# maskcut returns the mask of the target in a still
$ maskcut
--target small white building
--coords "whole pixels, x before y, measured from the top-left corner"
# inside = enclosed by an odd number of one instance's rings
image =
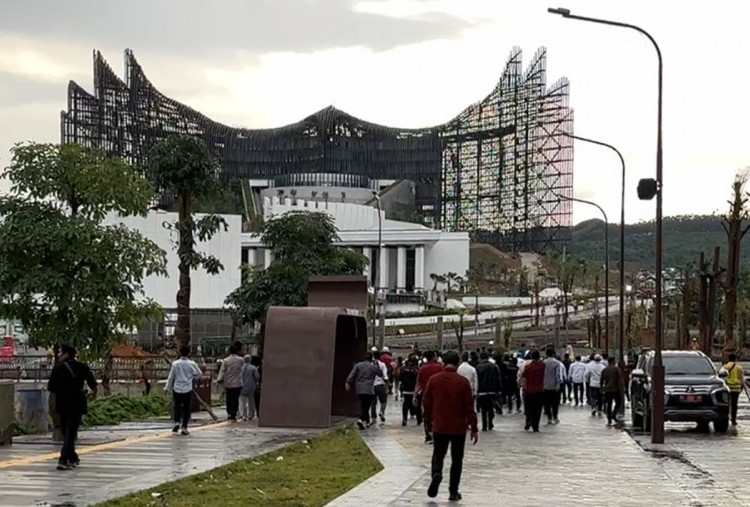
[[[402,295],[401,302],[406,303],[409,295],[421,295],[429,286],[431,274],[441,275],[452,272],[463,275],[469,268],[469,235],[465,232],[444,232],[417,224],[386,219],[384,213],[371,206],[349,203],[296,200],[264,197],[262,205],[264,220],[292,211],[322,211],[331,215],[339,232],[339,245],[361,253],[371,261],[365,272],[372,287],[389,296],[389,301],[397,302]],[[259,233],[242,233],[242,261],[253,265],[269,266],[272,260],[272,252],[262,244]],[[382,253],[377,267],[379,229],[382,237],[381,242]]]

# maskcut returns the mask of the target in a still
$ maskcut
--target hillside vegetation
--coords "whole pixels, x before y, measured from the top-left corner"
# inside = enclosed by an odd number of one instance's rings
[[[721,247],[720,260],[722,265],[726,264],[727,248],[727,239],[719,215],[697,215],[668,217],[663,219],[663,266],[668,267],[697,267],[700,251],[705,252],[708,259],[712,258],[714,246]],[[654,223],[654,221],[625,225],[625,260],[647,268],[652,267],[654,259]],[[604,221],[594,219],[576,225],[573,229],[569,250],[571,254],[593,259],[603,259],[604,243]],[[610,258],[616,260],[619,254],[619,224],[609,224]],[[745,267],[750,261],[750,235],[746,235],[742,243],[741,254],[741,266]]]

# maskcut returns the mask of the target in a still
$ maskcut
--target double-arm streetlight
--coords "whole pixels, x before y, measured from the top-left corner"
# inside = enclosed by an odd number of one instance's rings
[[[373,345],[375,345],[377,310],[379,306],[380,290],[380,266],[383,247],[382,242],[382,217],[380,196],[377,191],[373,191],[373,196],[376,202],[378,217],[378,237],[377,260],[373,265],[374,278],[373,283],[374,291],[374,305],[372,320],[373,318]],[[384,345],[385,336],[384,321],[381,317],[381,328],[377,334],[379,335],[377,342],[378,349],[381,351]],[[385,310],[385,304],[380,309],[383,314]]]
[[[656,287],[655,306],[655,354],[652,370],[652,387],[651,391],[652,425],[651,439],[652,443],[664,443],[664,368],[662,358],[662,205],[663,196],[662,129],[663,63],[660,49],[654,38],[645,30],[635,25],[614,21],[575,15],[571,14],[570,9],[560,8],[549,8],[548,12],[559,15],[566,18],[631,29],[636,31],[647,37],[656,50],[658,61],[658,103],[657,126],[656,174],[654,179],[643,179],[639,182],[638,189],[639,198],[647,200],[656,197],[655,266]]]
[[[618,149],[607,143],[567,133],[563,133],[563,135],[572,139],[605,147],[615,152],[619,158],[621,163],[621,195],[620,228],[619,263],[619,314],[618,341],[619,359],[621,368],[625,367],[624,356],[624,340],[625,318],[624,304],[625,298],[625,278],[624,263],[625,241],[625,197],[626,175],[626,168],[624,158]],[[609,291],[608,284],[605,290]]]
[[[605,350],[609,353],[609,278],[609,245],[608,226],[609,224],[607,214],[601,206],[594,202],[573,197],[568,197],[555,193],[553,194],[560,199],[572,201],[590,205],[596,207],[603,215],[605,231],[604,235],[605,239],[605,288],[606,286],[605,295]]]

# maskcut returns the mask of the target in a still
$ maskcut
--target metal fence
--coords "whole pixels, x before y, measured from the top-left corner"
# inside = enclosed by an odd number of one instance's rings
[[[144,357],[113,358],[109,378],[113,381],[135,382],[145,375],[150,381],[166,380],[171,365],[163,356],[148,356]],[[0,358],[0,380],[25,380],[43,382],[49,378],[53,365],[53,359],[42,356],[15,356],[7,358]],[[206,367],[206,372],[214,376],[218,373],[217,361],[221,359],[217,357],[199,357],[193,358],[200,367]],[[103,378],[105,367],[104,359],[88,363],[97,380]]]

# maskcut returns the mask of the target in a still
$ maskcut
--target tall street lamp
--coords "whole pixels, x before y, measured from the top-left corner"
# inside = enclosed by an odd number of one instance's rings
[[[620,151],[610,144],[587,138],[567,133],[563,133],[564,136],[577,140],[609,148],[617,154],[621,163],[621,199],[620,222],[619,270],[619,323],[618,334],[620,367],[624,369],[624,340],[625,318],[624,304],[625,298],[625,277],[624,264],[625,242],[625,198],[626,176],[626,168],[624,159]]]
[[[378,221],[378,237],[377,260],[374,271],[376,276],[373,282],[375,288],[374,293],[375,307],[378,307],[380,296],[380,279],[379,264],[380,266],[383,247],[382,242],[382,221],[381,202],[380,197],[377,191],[373,191],[373,195],[377,205]],[[382,350],[385,338],[384,320],[381,319],[381,327],[378,339],[378,349]],[[373,312],[373,345],[375,341],[375,326],[376,312]],[[381,308],[381,313],[384,313],[385,308],[383,304]]]
[[[606,286],[605,295],[605,349],[609,355],[609,245],[608,226],[609,224],[607,214],[601,206],[594,202],[573,197],[567,197],[554,193],[555,196],[561,199],[587,204],[596,207],[602,214],[604,219],[605,233],[605,288]]]
[[[655,354],[652,370],[652,387],[651,392],[652,424],[651,439],[652,443],[664,443],[664,368],[662,358],[662,213],[663,187],[662,124],[663,68],[662,58],[660,49],[654,38],[645,30],[635,25],[609,20],[573,15],[568,8],[549,8],[548,12],[560,15],[567,18],[632,29],[647,37],[656,50],[658,61],[658,99],[656,172],[655,179],[643,179],[639,182],[638,189],[639,198],[648,200],[656,196],[655,267],[656,285],[655,308]]]

